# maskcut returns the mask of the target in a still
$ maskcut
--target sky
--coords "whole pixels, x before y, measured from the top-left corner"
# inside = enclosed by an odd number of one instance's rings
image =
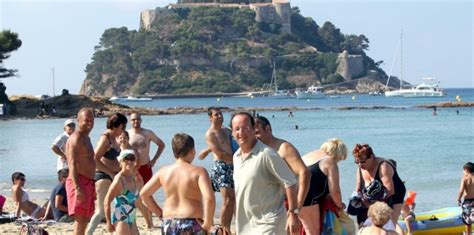
[[[400,37],[400,32],[403,31],[403,79],[413,84],[419,83],[422,77],[433,76],[441,81],[441,87],[447,88],[474,87],[473,41],[474,1],[446,0],[429,1],[423,0],[412,1],[402,0],[292,0],[290,5],[299,7],[303,16],[313,18],[320,27],[327,21],[331,22],[345,34],[364,34],[370,41],[368,55],[376,61],[383,60],[382,68],[389,74],[400,77],[400,59],[394,57]],[[165,6],[176,1],[169,0],[30,0],[0,0],[0,30],[8,29],[19,34],[23,44],[18,50],[12,53],[10,58],[4,61],[4,65],[8,68],[18,69],[19,77],[0,80],[7,86],[7,95],[21,95],[60,94],[62,89],[68,89],[70,93],[77,94],[86,76],[84,71],[87,64],[91,62],[91,58],[103,32],[109,28],[126,26],[129,30],[137,30],[139,26],[139,15],[142,10]],[[53,67],[54,71],[54,91],[53,88]]]

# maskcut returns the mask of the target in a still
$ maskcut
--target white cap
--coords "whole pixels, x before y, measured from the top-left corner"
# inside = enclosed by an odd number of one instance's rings
[[[119,156],[116,158],[120,161],[121,161],[125,158],[130,155],[134,155],[135,157],[135,151],[131,149],[129,149],[121,151]]]
[[[75,123],[73,119],[68,119],[64,122],[64,126],[69,126],[67,125],[74,124],[75,126]]]

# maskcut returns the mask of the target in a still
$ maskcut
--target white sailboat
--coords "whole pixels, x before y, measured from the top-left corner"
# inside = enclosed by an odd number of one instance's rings
[[[438,88],[439,82],[435,78],[431,77],[421,78],[425,81],[415,87],[405,88],[403,86],[403,74],[402,53],[402,33],[400,36],[400,87],[398,90],[390,91],[387,90],[390,79],[390,75],[386,83],[385,90],[385,97],[405,97],[410,98],[417,97],[415,98],[422,97],[441,97],[445,96],[445,92],[442,89]],[[393,68],[393,63],[392,66]]]
[[[278,88],[276,72],[276,68],[275,61],[273,61],[273,70],[270,85],[270,89],[268,97],[276,99],[286,99],[291,98],[291,94],[286,90],[279,90]]]

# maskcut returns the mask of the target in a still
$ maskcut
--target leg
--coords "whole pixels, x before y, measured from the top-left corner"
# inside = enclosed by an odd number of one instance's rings
[[[153,224],[151,213],[151,211],[144,205],[140,199],[139,198],[136,202],[136,206],[140,212],[143,216],[144,218],[148,229],[152,229],[154,227]]]
[[[114,224],[115,230],[115,234],[131,234],[130,228],[129,224],[125,222],[119,221]]]
[[[104,214],[104,203],[105,197],[110,186],[111,182],[109,179],[100,179],[102,180],[98,180],[95,184],[96,186],[96,190],[97,198],[96,203],[95,212],[91,220],[91,222],[88,228],[87,229],[87,234],[93,234],[98,224],[101,222],[105,215]]]
[[[232,219],[235,209],[235,193],[234,189],[230,188],[220,188],[221,193],[223,200],[221,211],[220,222],[223,227],[229,231],[230,231],[231,223]]]
[[[412,235],[411,229],[411,225],[410,224],[412,220],[413,222],[413,217],[410,215],[408,215],[408,216],[404,218],[404,221],[407,228],[407,235]]]
[[[465,226],[466,228],[466,233],[467,235],[471,235],[471,225],[470,224]]]
[[[73,234],[76,235],[84,235],[85,233],[86,228],[89,221],[89,218],[82,216],[76,216],[78,215],[74,216],[75,221],[73,227],[74,231]]]
[[[320,225],[320,217],[319,206],[320,205],[316,204],[315,205],[307,206],[302,208],[299,215],[300,220],[307,235],[319,235],[321,230]]]

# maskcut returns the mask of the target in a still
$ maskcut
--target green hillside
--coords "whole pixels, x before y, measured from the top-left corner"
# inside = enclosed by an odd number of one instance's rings
[[[369,40],[363,35],[346,35],[330,22],[326,22],[320,27],[313,19],[301,16],[298,8],[292,8],[291,23],[291,34],[280,32],[281,25],[274,23],[256,22],[254,11],[249,9],[206,7],[194,8],[156,9],[166,13],[155,19],[150,29],[130,30],[124,27],[107,29],[101,37],[90,62],[85,69],[87,75],[81,90],[81,94],[110,96],[132,94],[139,95],[207,93],[253,91],[269,85],[272,72],[272,61],[275,61],[279,88],[284,89],[292,89],[298,87],[305,87],[312,84],[331,84],[345,80],[335,72],[338,65],[336,61],[338,54],[345,50],[351,54],[363,56],[365,71],[373,70],[386,77],[384,73],[373,60],[364,54],[369,46]]]

